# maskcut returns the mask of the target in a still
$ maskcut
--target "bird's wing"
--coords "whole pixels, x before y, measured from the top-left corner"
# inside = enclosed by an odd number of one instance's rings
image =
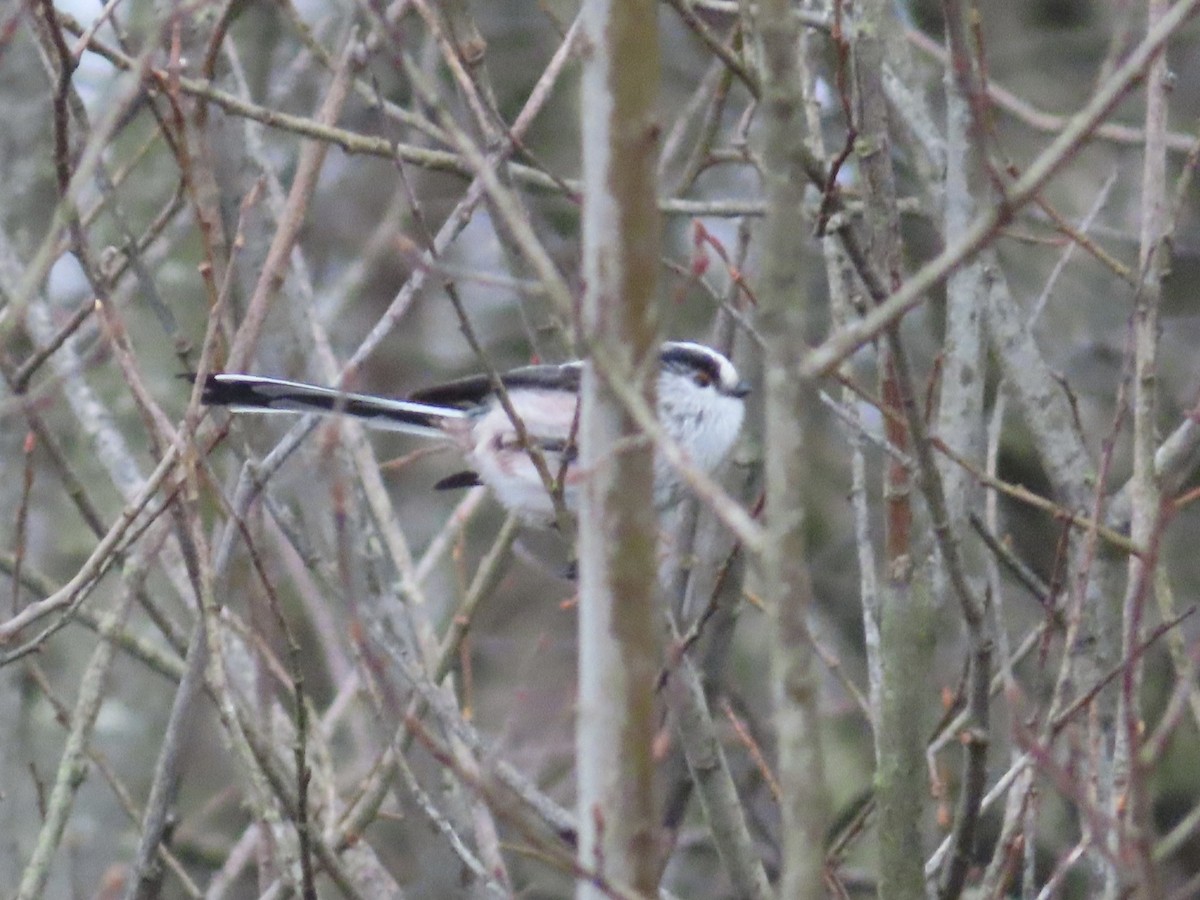
[[[508,390],[523,388],[572,392],[579,392],[581,369],[580,363],[573,362],[559,365],[536,365],[517,368],[502,374],[500,380]],[[492,379],[487,375],[475,375],[442,384],[420,389],[411,393],[408,399],[415,402],[442,406],[470,407],[483,404],[493,392]]]

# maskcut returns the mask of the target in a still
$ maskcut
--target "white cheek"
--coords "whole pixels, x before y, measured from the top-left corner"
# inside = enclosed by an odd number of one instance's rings
[[[744,416],[744,405],[741,399],[720,395],[710,390],[702,390],[688,382],[678,380],[673,383],[660,381],[660,394],[659,415],[665,429],[679,444],[695,467],[705,472],[712,472],[724,462],[738,437]],[[678,500],[683,490],[678,474],[660,456],[656,461],[655,501],[658,507],[668,506]]]
[[[717,396],[697,423],[697,436],[692,451],[696,465],[708,472],[714,470],[726,459],[740,431],[744,415],[744,407],[741,401],[731,397]]]

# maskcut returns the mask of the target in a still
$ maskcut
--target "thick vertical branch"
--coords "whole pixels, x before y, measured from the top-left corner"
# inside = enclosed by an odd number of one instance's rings
[[[657,875],[651,744],[654,727],[653,698],[658,659],[655,602],[657,525],[655,511],[644,499],[652,494],[652,449],[646,444],[631,446],[628,440],[639,432],[610,383],[620,377],[652,403],[657,369],[656,293],[660,223],[656,204],[655,173],[658,126],[654,118],[659,71],[655,4],[646,0],[618,3],[608,0],[589,0],[582,14],[587,51],[582,88],[583,164],[586,195],[583,220],[585,292],[581,325],[586,343],[615,365],[603,380],[592,365],[585,367],[580,426],[581,464],[588,474],[581,493],[580,528],[579,697],[577,747],[580,821],[579,854],[583,868],[648,894],[655,893]],[[580,884],[577,897],[606,897],[602,883]]]
[[[947,280],[947,303],[938,428],[940,438],[960,455],[975,461],[982,461],[984,445],[984,388],[982,319],[987,290],[982,259],[976,259],[955,270]],[[947,165],[943,222],[946,235],[959,233],[975,217],[989,193],[985,170],[984,123],[972,115],[972,108],[986,101],[967,46],[966,29],[968,13],[962,0],[947,0],[944,4],[952,63],[946,74],[947,114]],[[964,468],[944,462],[940,467],[946,492],[951,527],[960,531],[968,509],[978,508],[983,499],[980,487],[972,484]]]
[[[904,466],[890,459],[885,476],[885,577],[880,595],[882,683],[876,782],[879,810],[880,859],[879,878],[881,896],[915,899],[925,896],[921,827],[926,791],[923,782],[925,729],[920,714],[927,694],[924,670],[929,633],[924,626],[930,599],[924,578],[914,583],[915,563],[912,556],[912,478]],[[855,146],[864,180],[867,248],[894,292],[902,282],[899,228],[886,99],[883,86],[884,36],[889,19],[888,4],[874,0],[863,5],[853,44],[853,68],[858,137]],[[880,349],[881,394],[887,407],[900,414],[910,388],[897,368],[898,338],[884,342]],[[910,446],[910,435],[902,415],[890,416],[886,426],[889,443],[905,452]]]
[[[947,282],[947,303],[941,403],[938,421],[941,438],[961,456],[976,461],[982,460],[984,444],[984,402],[982,317],[987,290],[982,259],[972,260],[951,274]],[[946,0],[944,4],[947,38],[952,64],[947,73],[947,172],[944,217],[945,234],[954,234],[966,226],[989,196],[987,162],[984,149],[986,102],[982,80],[967,39],[968,6],[960,0]],[[982,609],[964,608],[970,665],[966,701],[967,721],[961,732],[963,771],[953,830],[953,846],[939,886],[939,897],[959,897],[968,873],[985,784],[989,726],[990,647],[985,636],[986,621]],[[950,537],[966,532],[967,511],[983,503],[981,488],[968,482],[964,469],[956,465],[942,465],[937,473],[945,503],[943,512]],[[966,597],[965,580],[970,574],[966,556],[954,553],[950,556],[939,551],[934,577],[935,603],[940,610],[958,594]],[[963,567],[956,575],[964,581],[955,592],[953,566]],[[930,503],[932,515],[940,515],[935,504]]]
[[[807,238],[799,222],[803,195],[803,161],[806,153],[802,85],[797,59],[799,32],[790,4],[782,0],[760,3],[760,42],[764,114],[763,179],[767,199],[759,324],[765,339],[765,481],[767,534],[761,568],[764,594],[775,620],[772,671],[775,692],[782,816],[781,856],[784,861],[780,897],[815,898],[823,895],[822,875],[828,802],[820,742],[818,681],[807,622],[812,600],[804,533],[807,479],[810,471],[805,449],[807,413],[818,405],[814,383],[797,375],[807,347],[804,338],[807,310],[801,267]]]
[[[1142,178],[1142,207],[1139,262],[1142,275],[1134,306],[1133,467],[1129,488],[1132,507],[1131,538],[1142,547],[1150,547],[1160,526],[1160,492],[1155,470],[1158,370],[1159,308],[1167,259],[1166,241],[1169,218],[1166,177],[1166,139],[1169,79],[1166,56],[1160,52],[1151,64],[1147,77],[1146,134]],[[1115,753],[1114,815],[1123,818],[1124,858],[1132,858],[1141,896],[1157,896],[1162,892],[1149,850],[1150,804],[1146,792],[1145,774],[1138,760],[1143,725],[1139,703],[1142,663],[1136,649],[1142,640],[1143,612],[1151,579],[1145,568],[1154,564],[1153,556],[1130,556],[1128,581],[1123,605],[1122,656],[1128,666],[1123,678]],[[1166,0],[1148,0],[1148,27],[1154,27],[1170,9]]]

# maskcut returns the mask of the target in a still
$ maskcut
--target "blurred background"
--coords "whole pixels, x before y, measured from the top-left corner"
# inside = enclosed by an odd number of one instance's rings
[[[143,387],[169,420],[180,421],[217,289],[204,278],[217,258],[216,287],[229,280],[212,366],[221,369],[276,237],[302,148],[344,46],[353,45],[353,82],[335,123],[361,143],[332,138],[247,371],[328,384],[351,359],[347,386],[394,396],[462,374],[574,356],[571,337],[486,202],[463,206],[473,169],[442,126],[449,117],[490,153],[504,141],[479,125],[437,38],[456,45],[478,92],[495,106],[490,125],[511,127],[533,96],[540,110],[521,136],[506,176],[543,245],[578,297],[580,244],[578,49],[549,77],[578,9],[564,2],[449,3],[425,4],[126,2],[102,6],[73,0],[0,10],[0,276],[6,380],[0,398],[0,618],[7,618],[71,580],[99,540],[83,509],[95,510],[103,535],[162,457],[101,315],[87,313],[101,280]],[[88,686],[103,689],[79,785],[43,895],[120,896],[197,611],[175,537],[157,525],[121,544],[146,572],[135,590],[129,568],[104,575],[71,621],[0,672],[0,885],[17,884],[26,870],[65,745],[64,721]],[[235,548],[218,598],[249,630],[227,659],[268,721],[288,679],[252,653],[256,638],[287,657],[255,567],[265,571],[301,650],[297,667],[324,734],[312,746],[323,775],[315,813],[326,829],[372,774],[409,697],[369,698],[351,625],[365,606],[402,620],[399,580],[338,426],[319,425],[270,478],[261,559]],[[1129,430],[1123,409],[1139,248],[1142,94],[1132,90],[1035,202],[1022,210],[990,247],[1050,369],[1061,379],[1096,467],[1112,455],[1103,491],[1117,491],[1131,473]],[[705,33],[755,68],[736,3],[673,3],[660,6],[664,336],[725,344],[746,376],[761,377],[753,325],[762,201],[755,102],[705,41]],[[502,575],[483,599],[452,665],[459,710],[485,740],[481,761],[505,760],[566,809],[572,809],[576,618],[559,539],[522,534]],[[1128,3],[1024,0],[981,7],[993,163],[1021,173],[1144,34],[1144,11]],[[867,691],[859,555],[851,504],[850,431],[825,408],[812,413],[810,547],[823,673],[828,777],[838,819],[849,821],[870,795],[874,764],[870,725],[850,688]],[[257,816],[235,742],[206,699],[182,733],[180,789],[168,845],[191,884],[166,874],[161,896],[257,896],[274,882],[264,849],[250,850]],[[458,461],[404,435],[371,436],[388,502],[420,575],[426,616],[440,635],[449,627],[505,517],[491,498],[430,490]],[[1190,175],[1200,97],[1199,29],[1189,24],[1170,41],[1170,184],[1177,189],[1159,357],[1160,425],[1165,437],[1198,401],[1200,229]],[[913,272],[944,246],[939,174],[924,157],[942,139],[945,73],[940,3],[895,3],[887,63],[912,105],[894,105],[892,159],[901,201],[905,267]],[[777,815],[760,757],[772,758],[767,615],[741,592],[735,555],[730,645],[710,672],[718,726],[768,871],[778,870]],[[436,826],[426,802],[455,822],[464,817],[442,761],[418,745],[410,759],[427,799],[398,780],[364,829],[354,834],[408,897],[488,894]],[[212,546],[219,545],[244,461],[269,455],[295,423],[271,416],[234,422],[211,456],[193,507]],[[1150,779],[1158,834],[1198,814],[1197,721],[1183,715]],[[663,886],[681,898],[733,896],[698,808],[682,820]],[[1042,582],[1062,584],[1060,521],[1007,498],[1001,501],[1001,537]],[[513,895],[567,897],[573,880],[560,864],[524,847],[521,829],[500,819]],[[1047,879],[1079,836],[1076,799],[1044,785],[1031,874]],[[1180,613],[1191,608],[1200,576],[1195,509],[1183,505],[1165,533],[1162,556]],[[814,29],[807,41],[827,152],[837,154],[847,134],[830,35]],[[945,609],[930,666],[929,734],[960,687],[964,650],[957,611]],[[927,402],[936,395],[946,298],[939,291],[902,326]],[[1005,418],[997,476],[1047,496],[1051,485],[1019,417]],[[73,197],[88,253],[83,264],[68,232],[47,240],[61,213],[55,108],[68,108]],[[751,507],[758,500],[762,421],[756,403],[726,481]],[[1051,695],[1062,645],[1047,637],[1017,668],[1028,711]],[[1144,715],[1154,725],[1180,677],[1159,641],[1145,655]],[[101,686],[89,685],[100,619],[129,590],[140,597],[114,627],[123,636]],[[1052,616],[1006,574],[1005,623],[1013,645]],[[946,793],[929,804],[929,853],[945,833],[959,762],[951,747],[929,760]],[[826,267],[814,235],[809,281],[814,345],[831,330]],[[871,891],[875,841],[868,825],[842,860],[850,889]],[[1200,871],[1194,830],[1162,860],[1164,885],[1176,890]],[[63,101],[45,13],[50,7],[78,63]],[[989,786],[1012,760],[1004,697],[996,702]],[[883,453],[871,442],[864,449],[875,543],[879,543]],[[874,350],[854,356],[845,374],[875,392]],[[170,68],[174,51],[186,90],[132,73]],[[984,815],[979,866],[991,858],[999,812]],[[1072,869],[1053,896],[1087,897],[1086,878]],[[987,361],[984,422],[994,409],[999,366]],[[421,93],[405,71],[405,57],[425,73],[435,97]],[[838,178],[852,200],[860,186],[853,156]],[[1189,618],[1175,631],[1194,660],[1197,625]],[[883,418],[864,402],[855,411],[877,438]],[[832,11],[815,1],[797,11],[828,24]],[[1090,250],[1066,238],[1056,218],[1090,237]],[[223,240],[200,228],[201,210],[217,215]],[[2,652],[34,637],[49,619],[10,637]],[[922,521],[914,553],[929,554],[933,539]],[[795,224],[813,232],[818,194]],[[464,332],[462,314],[486,353],[481,361]],[[424,252],[438,234],[446,239],[432,266]]]

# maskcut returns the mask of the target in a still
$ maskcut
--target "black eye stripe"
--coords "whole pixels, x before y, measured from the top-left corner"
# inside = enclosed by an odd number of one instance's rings
[[[689,347],[671,346],[663,350],[661,357],[661,361],[664,367],[676,372],[687,375],[699,372],[707,376],[711,383],[720,383],[721,377],[721,368],[719,362],[710,355]]]

